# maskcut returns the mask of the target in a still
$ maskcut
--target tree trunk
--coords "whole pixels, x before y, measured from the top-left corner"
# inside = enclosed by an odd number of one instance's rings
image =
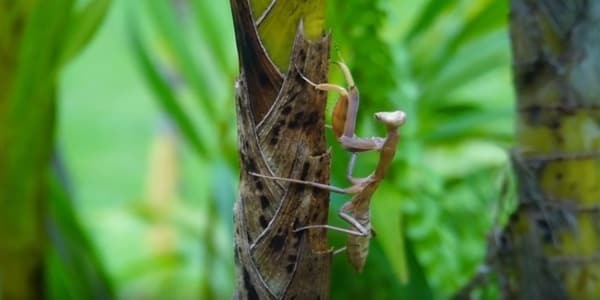
[[[308,33],[312,41],[306,39],[304,29],[311,30],[308,25],[314,24],[308,15],[315,6],[325,8],[317,1],[275,1],[267,7],[255,1],[252,10],[247,0],[231,0],[241,72],[236,85],[236,102],[239,151],[241,164],[240,195],[234,207],[235,238],[236,290],[234,299],[329,299],[331,253],[328,248],[325,229],[294,232],[294,229],[309,224],[327,224],[329,192],[300,185],[283,183],[251,176],[249,172],[328,183],[330,158],[324,136],[324,117],[326,94],[316,90],[303,80],[300,73],[316,82],[325,82],[328,67],[329,37],[321,37],[320,28],[318,34]],[[260,27],[273,25],[276,18],[282,19],[280,31]],[[278,36],[268,34],[287,31],[294,34]],[[279,69],[289,69],[284,76]],[[261,18],[261,26],[254,22]],[[293,15],[299,11],[305,11],[299,15]],[[274,59],[272,53],[278,53]]]
[[[518,100],[517,147],[512,156],[518,182],[518,206],[505,229],[499,251],[503,298],[512,299],[600,299],[600,46],[600,1],[572,0],[512,0],[510,13],[514,81]]]

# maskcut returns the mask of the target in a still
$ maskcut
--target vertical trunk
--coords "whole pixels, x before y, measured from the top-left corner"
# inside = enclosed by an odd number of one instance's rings
[[[505,230],[499,254],[504,296],[511,299],[600,299],[600,64],[600,1],[588,0],[511,0],[511,33],[514,64],[513,71],[518,103],[517,148],[513,153],[513,162],[519,183],[519,205]]]
[[[331,256],[328,250],[325,230],[317,230],[294,232],[295,228],[309,224],[326,224],[328,212],[328,192],[297,185],[278,182],[250,176],[247,172],[252,172],[328,183],[330,157],[324,138],[324,115],[326,100],[325,93],[316,91],[301,78],[299,72],[316,82],[325,82],[328,67],[329,37],[306,40],[301,19],[308,25],[306,16],[311,8],[307,3],[316,1],[273,1],[274,6],[257,9],[261,3],[254,3],[254,18],[248,0],[231,0],[241,70],[241,74],[236,86],[237,91],[236,102],[239,150],[241,163],[240,196],[234,207],[235,239],[235,255],[237,283],[235,299],[328,299]],[[293,34],[281,37],[269,36],[259,36],[258,32],[269,34],[268,27],[261,31],[255,24],[259,10],[263,12],[263,25],[274,22],[265,18],[282,18],[281,33],[292,27]],[[303,15],[284,18],[286,10],[294,13],[307,9]],[[286,64],[280,63],[279,68],[273,62],[281,62],[285,56],[290,57]],[[272,46],[262,46],[266,38]],[[267,16],[264,11],[280,14]],[[282,74],[279,69],[288,69],[287,74]],[[272,59],[271,53],[277,53],[277,59]]]

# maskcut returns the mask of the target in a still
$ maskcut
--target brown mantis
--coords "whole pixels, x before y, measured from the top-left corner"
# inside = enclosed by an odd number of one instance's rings
[[[352,153],[347,173],[347,177],[352,185],[346,188],[341,188],[320,183],[265,175],[250,172],[250,175],[270,179],[303,184],[338,193],[354,195],[352,199],[341,207],[338,215],[351,225],[349,229],[340,228],[328,225],[310,225],[294,229],[298,231],[313,228],[325,228],[340,231],[348,234],[347,247],[334,251],[334,255],[347,249],[350,263],[359,273],[364,267],[368,253],[369,242],[374,233],[370,221],[370,203],[372,196],[387,172],[395,154],[399,137],[398,128],[405,122],[405,113],[401,111],[387,112],[379,112],[375,114],[375,118],[384,124],[388,130],[385,138],[364,138],[356,137],[354,133],[358,103],[358,93],[348,69],[343,63],[338,63],[344,73],[349,86],[349,92],[339,86],[327,83],[323,84],[315,84],[306,78],[302,77],[317,89],[328,91],[338,91],[341,95],[340,99],[334,109],[332,125],[334,133],[344,148]],[[356,178],[352,176],[355,160],[355,152],[369,151],[376,150],[381,154],[376,170],[368,176],[363,178]]]

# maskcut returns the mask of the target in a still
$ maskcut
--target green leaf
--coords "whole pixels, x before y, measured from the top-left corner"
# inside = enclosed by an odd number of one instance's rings
[[[233,21],[223,22],[223,18],[231,19],[231,13],[229,7],[229,2],[225,5],[217,5],[205,0],[194,0],[190,2],[194,9],[196,21],[205,39],[207,44],[211,46],[210,52],[215,61],[219,71],[223,72],[227,75],[231,76],[233,62],[232,58],[236,56],[235,49],[235,43],[233,35],[227,35],[222,32],[233,32]]]
[[[215,201],[221,220],[227,220],[228,233],[233,233],[232,223],[228,221],[233,219],[233,213],[232,209],[236,195],[235,191],[232,187],[236,186],[237,176],[233,172],[229,166],[222,161],[214,162],[212,169],[213,171],[213,183],[212,181],[214,200]]]
[[[417,20],[411,28],[407,34],[405,38],[405,43],[410,43],[416,37],[424,31],[428,29],[437,19],[443,13],[448,10],[456,6],[459,0],[445,0],[441,1],[437,0],[430,0],[421,13]]]
[[[183,24],[177,24],[183,15],[179,15],[174,6],[171,2],[162,0],[151,0],[146,2],[150,12],[161,38],[168,42],[164,45],[174,54],[173,58],[177,67],[181,71],[181,75],[197,96],[201,107],[205,112],[209,116],[215,117],[216,105],[213,100],[211,93],[211,82],[213,79],[205,72],[199,72],[199,68],[184,35],[184,28]]]
[[[130,23],[128,28],[130,33],[128,35],[131,42],[134,53],[138,63],[149,86],[155,94],[155,97],[161,106],[175,121],[178,127],[184,135],[186,140],[199,155],[203,156],[207,155],[208,151],[205,145],[201,140],[187,111],[181,106],[168,83],[163,79],[143,45],[141,41],[139,32],[134,24]]]
[[[76,56],[92,38],[104,19],[107,13],[111,3],[111,0],[94,0],[89,3],[83,8],[72,16],[64,46],[63,46],[61,62],[65,64]]]
[[[51,242],[47,262],[53,283],[49,285],[50,294],[60,297],[54,299],[114,299],[113,288],[106,274],[96,251],[78,219],[74,209],[72,200],[65,187],[65,174],[61,172],[61,165],[55,159],[55,168],[49,179],[50,183],[50,211],[48,221],[48,229]]]
[[[16,74],[11,96],[12,100],[8,102],[10,115],[18,118],[20,123],[27,127],[26,122],[34,122],[22,117],[27,115],[33,115],[32,107],[37,106],[30,101],[42,101],[45,97],[40,96],[52,90],[55,81],[58,64],[56,58],[60,53],[61,45],[64,40],[64,33],[68,25],[68,18],[73,6],[73,0],[58,0],[54,1],[43,1],[34,8],[29,19],[19,50],[18,68]]]
[[[453,110],[448,108],[427,113],[426,119],[437,120],[434,122],[430,123],[428,127],[423,129],[421,136],[423,140],[429,143],[439,145],[447,145],[472,139],[494,139],[506,140],[513,136],[512,132],[505,130],[506,126],[487,126],[491,124],[498,124],[499,121],[511,122],[511,110],[507,109],[480,107],[472,107],[462,110],[457,109]]]
[[[444,68],[440,73],[430,74],[430,78],[431,82],[424,82],[424,93],[421,97],[426,101],[439,101],[439,95],[448,95],[457,89],[465,85],[489,72],[498,68],[509,61],[509,56],[506,40],[503,35],[490,35],[480,39],[475,43],[471,43],[456,55],[450,63],[446,64]]]
[[[426,69],[422,71],[425,76],[435,77],[447,64],[453,60],[453,57],[460,48],[467,46],[471,42],[483,37],[505,26],[507,21],[506,15],[508,14],[508,5],[507,1],[489,1],[489,2],[459,25],[459,29],[448,39],[443,43],[439,44],[440,54]],[[508,51],[507,47],[505,51]]]
[[[384,182],[380,186],[379,190],[376,195],[377,199],[373,202],[372,213],[373,217],[372,220],[377,236],[376,237],[381,244],[385,254],[390,262],[392,269],[397,276],[399,281],[405,285],[408,281],[408,273],[405,254],[403,250],[405,248],[404,244],[402,214],[400,207],[402,202],[399,194],[391,189],[389,185]]]
[[[491,32],[505,26],[507,22],[508,8],[508,1],[503,0],[499,1],[494,0],[489,2],[486,6],[473,16],[466,20],[461,29],[449,42],[445,52],[450,55],[456,52],[456,51],[460,46]]]
[[[409,281],[405,288],[408,291],[405,293],[413,299],[426,300],[434,299],[434,293],[427,279],[426,272],[423,266],[418,259],[415,252],[414,242],[403,234],[404,246],[404,251],[407,263],[407,267],[410,273]]]

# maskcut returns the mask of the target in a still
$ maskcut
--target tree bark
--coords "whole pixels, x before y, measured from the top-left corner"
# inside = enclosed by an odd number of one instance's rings
[[[518,182],[518,205],[502,235],[498,254],[503,296],[507,299],[600,299],[600,29],[600,2],[581,0],[512,0],[510,14],[514,81],[517,97],[517,148],[513,151],[512,159]]]
[[[330,154],[324,138],[324,114],[326,102],[326,94],[313,88],[301,78],[301,73],[315,82],[325,82],[328,68],[329,36],[310,41],[305,38],[302,21],[296,23],[297,31],[293,41],[287,74],[282,74],[270,58],[261,41],[249,4],[246,0],[231,0],[241,72],[236,85],[236,103],[239,151],[241,164],[240,195],[234,206],[236,285],[235,299],[329,299],[329,291],[331,256],[327,243],[325,230],[307,230],[294,232],[295,228],[311,224],[326,224],[329,204],[328,192],[296,184],[289,184],[251,176],[249,172],[328,183],[329,177]]]

